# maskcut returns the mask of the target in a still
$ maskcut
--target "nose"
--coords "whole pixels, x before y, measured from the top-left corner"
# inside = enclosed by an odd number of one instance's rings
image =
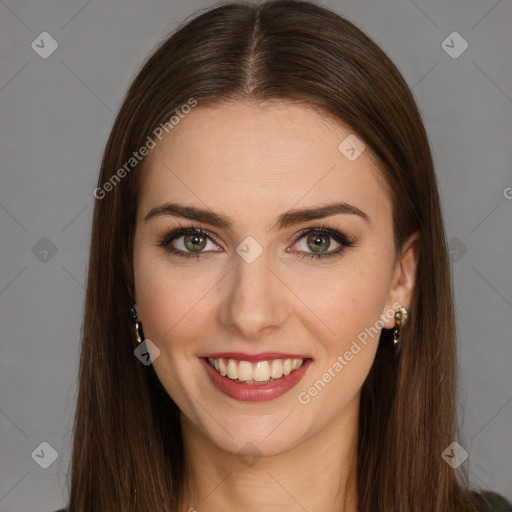
[[[237,336],[250,340],[258,340],[283,326],[290,315],[289,291],[283,282],[270,267],[265,250],[255,261],[248,263],[236,254],[232,255],[234,267],[221,286],[226,293],[221,300],[221,306],[219,312],[219,319],[222,325]]]

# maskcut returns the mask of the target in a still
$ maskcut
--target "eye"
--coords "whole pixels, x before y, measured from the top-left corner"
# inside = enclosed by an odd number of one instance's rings
[[[188,228],[181,227],[165,234],[161,239],[158,245],[164,248],[168,253],[187,258],[194,257],[198,259],[208,251],[217,251],[219,248],[212,240],[209,234],[202,229],[193,226]]]
[[[356,240],[338,231],[322,226],[305,229],[294,237],[294,248],[300,250],[288,252],[297,252],[300,258],[318,259],[340,255],[348,247],[356,246]],[[181,226],[177,229],[167,231],[160,236],[159,246],[163,247],[165,251],[176,256],[186,258],[194,257],[198,259],[212,251],[219,252],[219,246],[214,242],[211,234],[199,227],[185,227]],[[328,251],[332,246],[332,239],[336,245],[335,249]]]
[[[295,239],[295,245],[302,253],[301,258],[318,259],[339,255],[344,251],[346,247],[353,247],[356,243],[355,239],[349,237],[343,233],[323,226],[303,230]],[[331,240],[332,238],[337,246],[334,250],[328,251],[332,244]]]

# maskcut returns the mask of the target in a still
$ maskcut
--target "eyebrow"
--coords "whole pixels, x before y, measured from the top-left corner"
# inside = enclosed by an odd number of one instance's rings
[[[367,214],[358,208],[345,202],[336,202],[314,208],[307,208],[291,210],[280,215],[277,220],[272,226],[273,229],[282,229],[302,222],[319,219],[339,214],[349,214],[358,216],[364,220],[367,224],[371,224],[369,217]],[[152,218],[160,216],[176,216],[212,225],[216,227],[223,228],[230,230],[235,222],[229,217],[215,213],[210,210],[173,203],[166,203],[161,205],[153,207],[145,216],[144,221],[146,222]]]

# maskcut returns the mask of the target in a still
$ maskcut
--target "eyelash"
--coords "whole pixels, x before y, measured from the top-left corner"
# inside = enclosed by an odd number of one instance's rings
[[[328,253],[300,253],[299,257],[305,259],[316,260],[339,255],[344,251],[346,247],[352,247],[357,244],[355,239],[340,232],[329,228],[323,224],[318,227],[306,228],[293,238],[293,243],[296,243],[307,235],[316,234],[327,235],[341,245],[335,250]],[[198,252],[198,253],[185,252],[170,245],[174,240],[183,236],[194,234],[201,235],[209,238],[212,242],[216,243],[209,233],[198,226],[192,225],[186,228],[178,222],[178,228],[171,231],[166,231],[160,235],[160,242],[157,244],[162,247],[168,253],[187,259],[193,257],[200,259],[205,253]]]

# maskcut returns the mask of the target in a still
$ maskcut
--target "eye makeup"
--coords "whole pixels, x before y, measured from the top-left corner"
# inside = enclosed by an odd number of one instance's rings
[[[305,228],[291,238],[294,245],[306,238],[306,245],[312,236],[315,243],[321,239],[328,241],[327,248],[331,246],[329,240],[333,240],[340,246],[335,249],[328,252],[302,251],[286,251],[295,253],[300,257],[305,259],[316,260],[338,256],[342,254],[346,248],[353,247],[358,243],[355,238],[347,235],[337,230],[332,229],[322,224],[321,226]],[[190,241],[195,240],[209,241],[216,245],[215,237],[209,232],[201,227],[192,224],[186,227],[179,223],[177,227],[164,230],[160,235],[158,245],[164,249],[168,254],[182,258],[189,258],[193,257],[199,259],[210,255],[212,251],[197,250],[199,251],[189,251],[176,248],[173,244],[177,240],[182,239]],[[185,245],[183,241],[181,245]]]

